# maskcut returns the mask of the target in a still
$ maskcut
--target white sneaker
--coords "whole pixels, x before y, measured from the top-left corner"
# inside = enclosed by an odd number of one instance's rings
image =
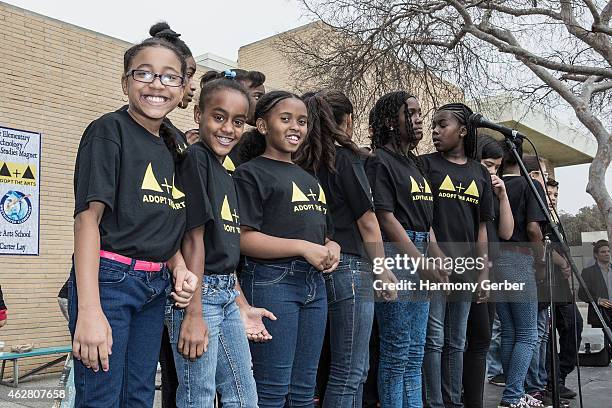
[[[525,394],[522,399],[522,400],[526,407],[533,408],[547,408],[545,404],[543,402],[529,394]]]

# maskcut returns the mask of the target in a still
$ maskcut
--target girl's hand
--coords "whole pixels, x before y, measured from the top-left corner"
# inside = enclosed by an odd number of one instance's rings
[[[506,191],[505,184],[501,178],[496,175],[491,175],[491,178],[493,190],[495,194],[498,198],[502,197],[506,195]]]
[[[198,314],[185,313],[181,324],[180,333],[177,345],[178,352],[183,355],[184,358],[194,361],[207,351],[208,341],[208,327],[202,316]]]
[[[329,263],[325,266],[324,273],[329,273],[336,269],[340,261],[341,251],[340,245],[333,241],[329,240],[325,245],[330,251],[331,255],[329,259]]]
[[[191,129],[185,132],[185,137],[188,145],[191,145],[199,141],[200,139],[199,133],[199,129]]]
[[[482,303],[486,303],[489,298],[490,294],[489,290],[485,290],[482,285],[484,280],[485,280],[489,277],[483,276],[484,277],[479,276],[477,284],[478,284],[477,295],[477,299],[476,304]]]
[[[302,255],[306,260],[309,263],[319,271],[323,271],[331,266],[333,257],[331,250],[327,247],[323,245],[316,244],[311,242],[305,241]]]
[[[397,284],[398,280],[394,274],[390,270],[386,269],[379,275],[378,279],[383,283],[382,287],[387,289],[377,290],[376,292],[377,296],[382,297],[386,301],[392,301],[397,299],[397,290],[388,288],[388,284]]]
[[[109,356],[112,352],[112,330],[109,323],[100,306],[79,310],[76,325],[72,350],[74,358],[81,361],[87,368],[91,368],[95,372],[99,372],[99,361],[104,372],[109,371]]]
[[[183,265],[179,265],[173,270],[174,286],[174,290],[172,294],[173,298],[176,301],[175,306],[179,308],[183,308],[187,307],[198,285],[198,280],[196,276]]]
[[[250,306],[244,308],[240,308],[240,312],[247,336],[248,340],[256,342],[263,342],[271,340],[272,337],[267,330],[263,322],[263,317],[273,320],[277,320],[276,316],[271,312],[263,308],[257,308]]]

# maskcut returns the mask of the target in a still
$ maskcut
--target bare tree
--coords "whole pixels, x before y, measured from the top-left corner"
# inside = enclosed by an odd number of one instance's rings
[[[465,93],[465,97],[477,104],[497,95],[506,94],[545,109],[562,108],[573,110],[578,120],[597,139],[597,151],[590,168],[586,190],[594,199],[606,220],[608,234],[612,239],[612,200],[605,184],[605,174],[612,159],[612,142],[610,130],[612,119],[612,29],[609,22],[612,17],[612,0],[419,0],[301,0],[307,11],[317,19],[325,35],[286,36],[282,46],[289,57],[296,60],[301,77],[320,86],[330,86],[342,89],[364,106],[369,98],[386,90],[386,84],[412,89],[434,106],[438,105],[440,95],[448,96],[457,86]]]

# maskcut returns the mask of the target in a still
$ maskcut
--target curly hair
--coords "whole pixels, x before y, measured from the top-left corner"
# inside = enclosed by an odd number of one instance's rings
[[[294,158],[294,162],[307,170],[317,172],[322,166],[326,166],[330,172],[335,172],[335,165],[336,143],[352,151],[359,156],[363,156],[363,153],[347,134],[340,129],[335,119],[334,112],[332,107],[321,93],[307,96],[303,99],[308,111],[308,130],[305,142],[300,147],[296,153]]]

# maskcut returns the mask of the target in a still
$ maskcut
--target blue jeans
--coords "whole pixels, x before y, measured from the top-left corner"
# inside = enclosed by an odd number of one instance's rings
[[[498,315],[496,313],[492,329],[492,336],[489,351],[487,355],[486,361],[487,367],[487,372],[486,376],[489,380],[498,375],[503,374],[503,370],[501,360],[501,326]]]
[[[380,397],[381,408],[422,408],[422,368],[429,307],[429,303],[425,297],[421,297],[414,293],[400,294],[397,301],[389,302],[380,301],[375,304],[376,319],[378,324],[380,339],[380,351],[378,375],[378,390]],[[428,241],[428,233],[417,233],[413,231],[406,231],[411,240],[422,254],[426,253]],[[409,280],[414,282],[418,285],[419,277],[415,270],[409,269],[393,269],[398,280]],[[385,256],[394,258],[398,251],[391,243],[385,243]]]
[[[525,394],[524,385],[532,358],[535,345],[538,337],[537,328],[537,296],[535,286],[535,274],[533,268],[533,256],[516,252],[502,250],[497,260],[497,277],[499,281],[506,280],[517,283],[525,283],[525,289],[519,293],[505,295],[506,301],[502,301],[497,304],[497,310],[501,325],[502,335],[502,363],[506,379],[506,386],[502,395],[502,400],[509,403],[517,403]]]
[[[423,367],[425,382],[425,396],[426,406],[430,408],[459,408],[464,406],[461,401],[463,366],[463,357],[465,348],[467,324],[471,302],[472,293],[454,293],[454,298],[460,300],[448,301],[447,296],[439,290],[432,293],[427,330],[427,337]]]
[[[374,304],[372,284],[372,267],[360,257],[342,253],[339,267],[331,273],[323,275],[327,291],[328,313],[331,355],[329,377],[322,407],[337,408],[354,408],[361,407],[363,391],[363,385],[367,377],[369,362],[369,340],[371,332],[374,312]]]
[[[176,395],[176,406],[179,408],[214,407],[216,390],[220,393],[223,406],[228,408],[237,407],[256,407],[257,395],[251,367],[251,359],[245,329],[235,300],[238,294],[234,288],[236,284],[236,275],[205,275],[203,279],[202,292],[202,307],[203,317],[208,327],[208,349],[202,356],[194,361],[185,358],[178,352],[177,345],[180,335],[180,331],[185,311],[171,307],[174,302],[168,302],[166,309],[166,318],[179,384]]]
[[[548,375],[546,369],[548,342],[549,326],[549,308],[547,308],[538,312],[537,325],[538,337],[536,345],[534,349],[533,355],[525,383],[525,391],[528,393],[545,390],[548,380]]]
[[[317,369],[324,336],[327,317],[327,303],[325,283],[322,274],[308,263],[300,260],[284,263],[257,263],[247,257],[240,278],[241,286],[247,299],[252,306],[265,308],[275,314],[278,320],[265,322],[268,331],[273,338],[269,342],[259,343],[250,343],[259,407],[264,408],[272,407],[281,408],[285,406],[296,407],[312,407]]]
[[[96,373],[86,367],[78,360],[74,360],[75,407],[99,408],[122,407],[149,408],[154,404],[155,378],[162,334],[164,307],[166,300],[166,291],[169,281],[169,271],[165,267],[159,272],[134,271],[134,263],[127,265],[101,257],[99,272],[99,292],[102,309],[112,329],[112,353],[109,357],[111,366],[107,372],[100,370]],[[68,283],[69,297],[69,327],[73,340],[78,316],[78,296],[74,266]]]

